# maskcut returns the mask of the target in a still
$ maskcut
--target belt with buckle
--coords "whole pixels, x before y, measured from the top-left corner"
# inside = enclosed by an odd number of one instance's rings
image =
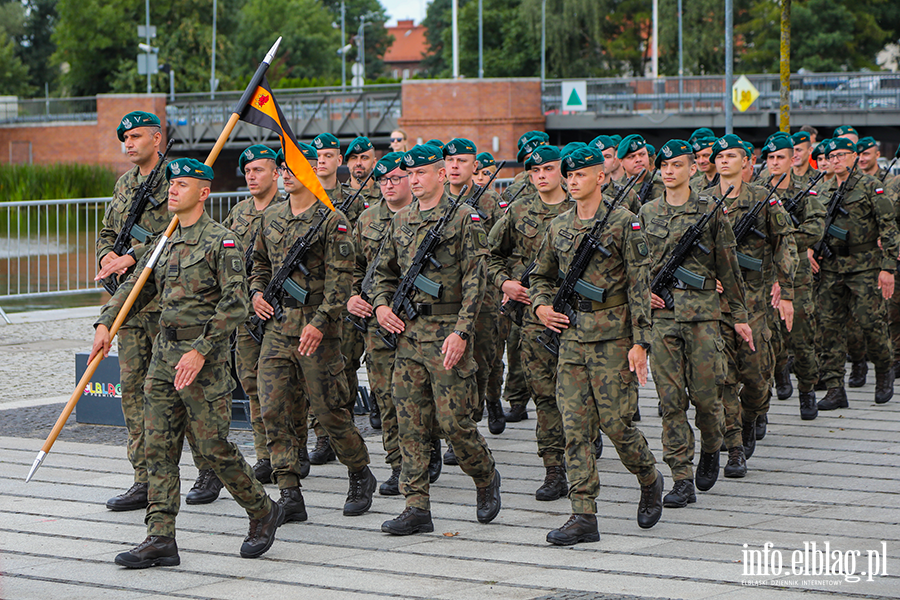
[[[575,307],[578,312],[593,312],[612,308],[626,304],[628,301],[627,295],[623,293],[612,296],[603,302],[599,302],[591,300],[580,300]]]
[[[297,299],[292,296],[286,294],[282,300],[282,308],[300,308],[306,306],[320,305],[324,300],[324,294],[308,295],[305,303],[300,303]]]
[[[199,326],[184,328],[174,328],[166,327],[162,328],[163,337],[168,341],[178,341],[193,340],[201,336],[205,331],[205,326]]]
[[[459,303],[435,304],[416,303],[416,310],[420,316],[430,316],[445,315],[458,314],[463,306]]]

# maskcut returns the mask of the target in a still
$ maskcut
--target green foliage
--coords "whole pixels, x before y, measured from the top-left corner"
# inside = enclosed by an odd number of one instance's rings
[[[108,196],[113,188],[117,179],[117,174],[108,167],[70,163],[61,163],[50,165],[18,165],[0,164],[0,201],[49,200]]]
[[[360,16],[366,16],[366,22],[372,25],[365,25],[365,72],[368,82],[384,74],[385,68],[383,59],[386,52],[393,42],[393,36],[387,32],[384,25],[387,20],[387,15],[384,8],[378,0],[345,0],[345,31],[347,43],[353,43],[353,47],[347,52],[348,65],[358,59],[358,47],[355,41],[360,24]],[[336,31],[340,33],[341,11],[341,0],[322,0],[322,4],[329,12]],[[339,42],[331,51],[334,56],[340,46]],[[348,67],[348,82],[350,76]],[[340,68],[338,64],[338,74]]]
[[[26,96],[33,93],[34,89],[29,83],[29,77],[28,68],[17,55],[17,45],[16,41],[24,31],[25,16],[23,4],[15,2],[1,2],[0,7],[0,95],[11,95]]]
[[[48,83],[51,90],[55,90],[58,70],[51,67],[51,57],[56,48],[51,36],[57,20],[56,4],[58,0],[23,0],[22,5],[27,9],[20,42],[17,48],[17,55],[28,68],[30,77],[28,82],[40,92],[44,89],[44,83]]]

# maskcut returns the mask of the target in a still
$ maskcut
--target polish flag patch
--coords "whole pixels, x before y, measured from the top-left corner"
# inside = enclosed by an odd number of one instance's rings
[[[776,197],[771,198],[769,201],[770,206],[773,206],[777,204],[780,204],[780,200]]]
[[[230,239],[225,239],[227,240],[223,240],[223,247],[228,248],[234,248],[235,246],[235,241]]]
[[[342,233],[346,233],[348,230],[347,225],[343,223],[339,223],[337,227],[337,230]]]
[[[501,201],[498,203],[500,208],[505,208],[508,206],[508,202],[505,201]]]
[[[369,209],[370,205],[368,201],[364,201],[364,207]]]
[[[818,194],[816,190],[811,190],[813,189],[809,190],[809,195],[817,196]]]
[[[883,194],[884,192],[883,188],[876,188],[875,193],[878,194]]]
[[[471,216],[472,221],[474,221],[478,222],[481,220],[479,215],[476,213],[472,213]]]
[[[633,222],[632,225],[632,229],[633,231],[637,231],[641,229],[640,223],[638,222]]]

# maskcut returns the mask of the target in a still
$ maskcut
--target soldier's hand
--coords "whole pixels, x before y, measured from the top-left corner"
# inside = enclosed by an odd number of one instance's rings
[[[535,314],[545,326],[555,332],[559,333],[568,328],[569,319],[565,314],[554,311],[552,307],[548,305],[541,305],[535,309]]]
[[[89,363],[95,358],[98,353],[102,352],[104,358],[108,356],[111,344],[111,340],[107,326],[101,324],[96,327],[94,340],[88,362]]]
[[[274,313],[273,307],[263,299],[263,294],[258,292],[253,294],[252,303],[255,314],[262,320],[266,320],[272,317]]]
[[[360,318],[367,318],[373,315],[372,305],[362,299],[361,295],[352,295],[347,303],[348,312]]]
[[[778,308],[781,300],[781,290],[779,282],[775,281],[773,284],[772,288],[770,292],[771,300],[771,304],[773,308]]]
[[[504,282],[501,287],[502,291],[511,299],[529,305],[531,304],[527,289],[519,281],[510,279]]]
[[[777,306],[781,320],[783,320],[786,328],[789,333],[792,330],[794,314],[794,310],[792,302],[791,300],[780,299],[778,306]]]
[[[105,266],[110,262],[116,259],[120,258],[120,256],[114,252],[111,251],[105,255],[100,261],[101,268]]]
[[[127,269],[137,263],[132,256],[126,254],[113,260],[107,261],[105,263],[94,279],[94,281],[99,281],[113,274],[120,275],[125,273]],[[104,259],[105,259],[114,253],[109,253]]]
[[[665,308],[665,303],[663,299],[659,296],[651,292],[651,309],[661,309]]]
[[[812,248],[807,249],[807,254],[813,273],[819,273],[820,267],[818,263],[814,257],[814,252]]]
[[[404,322],[396,315],[395,315],[390,307],[383,305],[376,308],[376,316],[379,323],[382,327],[390,333],[398,334],[403,332],[405,328]]]
[[[720,280],[716,279],[716,289],[717,293],[722,294],[724,291],[724,287]]]
[[[753,338],[752,331],[748,323],[737,323],[734,327],[736,333],[741,337],[743,341],[749,345],[752,352],[756,350]]]
[[[323,338],[323,333],[311,324],[307,324],[301,332],[300,341],[298,348],[298,352],[302,355],[309,356],[315,352]]]
[[[647,381],[647,355],[645,349],[636,343],[628,352],[629,369],[636,374],[639,384],[642,386],[646,385]]]
[[[466,348],[467,342],[454,332],[447,337],[442,345],[441,352],[444,356],[443,365],[446,370],[453,368],[463,356]]]
[[[880,271],[878,278],[878,287],[882,292],[882,298],[889,299],[893,296],[895,281],[893,273],[885,271]]]
[[[181,390],[192,384],[205,363],[205,357],[193,348],[192,350],[184,354],[175,367],[176,375],[174,382],[174,386],[176,390]]]

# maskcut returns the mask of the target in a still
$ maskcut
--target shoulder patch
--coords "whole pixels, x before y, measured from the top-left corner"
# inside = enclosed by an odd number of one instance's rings
[[[504,200],[501,199],[498,203],[498,205],[500,208],[504,208],[508,207],[508,202]]]
[[[809,195],[817,196],[818,194],[818,192],[816,190],[812,189],[809,190]]]
[[[642,238],[635,242],[635,249],[639,256],[646,257],[648,254],[648,249],[647,245]]]
[[[337,225],[337,230],[342,233],[346,233],[348,230],[347,225],[342,222]]]
[[[241,257],[235,257],[231,259],[231,268],[235,273],[239,273],[243,271],[243,266]]]
[[[880,187],[878,188],[876,188],[875,191],[876,194],[882,194],[884,193],[884,189]]]
[[[338,250],[340,255],[345,258],[351,254],[351,248],[349,243],[342,242],[338,244]]]
[[[774,216],[776,216],[776,223],[781,227],[785,227],[786,225],[786,221],[783,214],[782,213],[778,213]]]
[[[476,242],[480,248],[487,248],[488,244],[487,235],[481,230],[476,231]]]
[[[222,245],[226,248],[234,248],[235,244],[234,240],[230,239],[224,239]]]
[[[472,221],[478,222],[481,220],[479,215],[477,213],[473,213],[470,215]]]
[[[633,231],[639,231],[641,228],[641,226],[639,222],[632,222],[631,227]]]

